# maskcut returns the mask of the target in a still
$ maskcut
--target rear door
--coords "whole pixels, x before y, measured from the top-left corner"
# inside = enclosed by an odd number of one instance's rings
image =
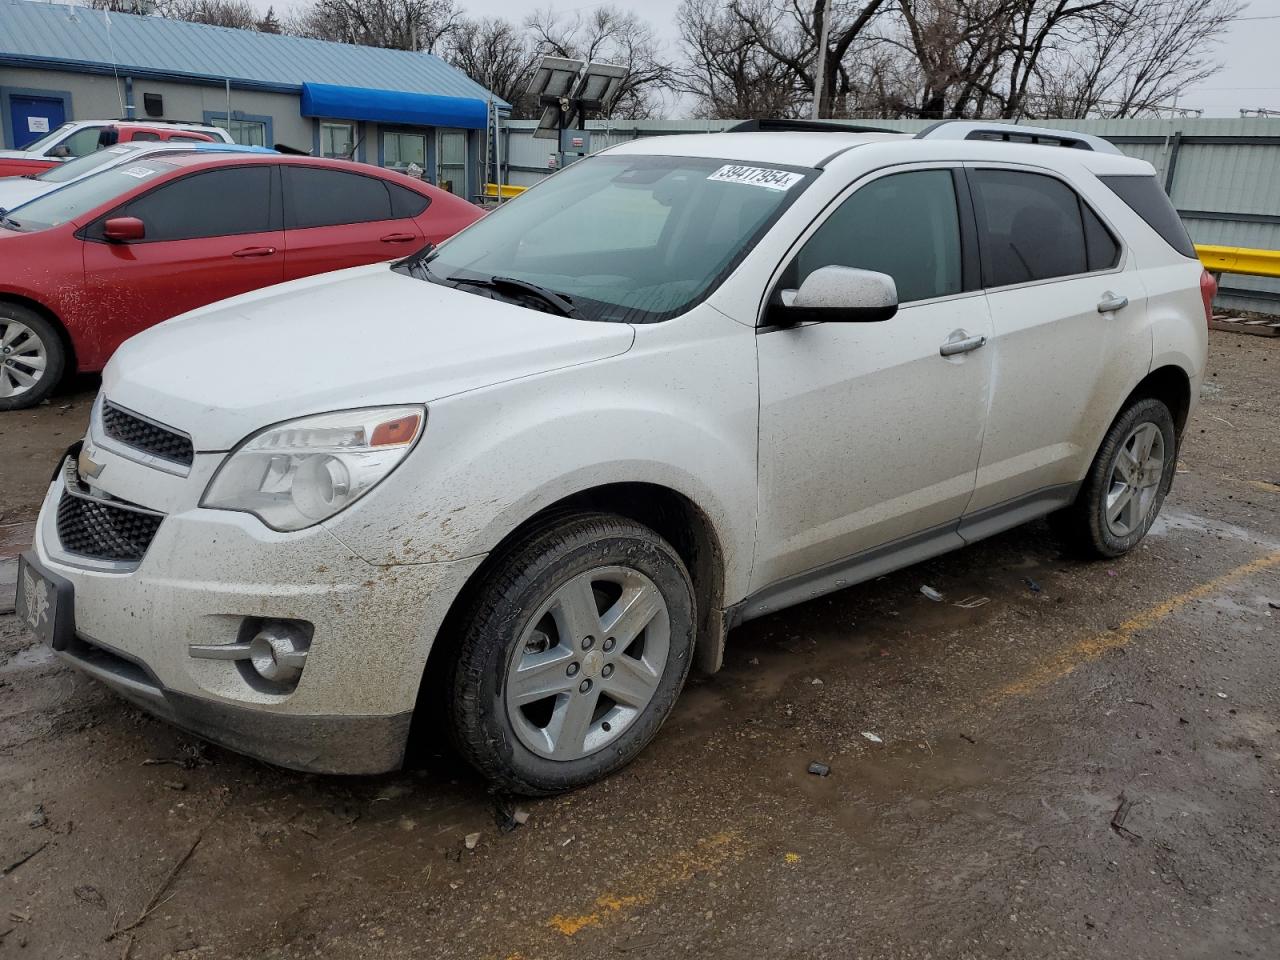
[[[397,258],[413,251],[426,241],[414,216],[426,207],[426,198],[374,176],[328,168],[283,164],[285,244],[286,248],[284,267],[286,279],[294,279],[333,270]]]
[[[1044,169],[982,164],[968,167],[983,262],[983,271],[994,335],[990,348],[994,369],[993,391],[974,495],[960,532],[981,536],[1007,525],[1013,510],[1039,513],[1073,495],[1122,399],[1150,368],[1151,336],[1146,321],[1146,292],[1139,273],[1115,228],[1066,180]]]
[[[273,165],[239,165],[198,172],[166,182],[126,203],[86,228],[84,248],[85,286],[102,317],[111,343],[103,345],[108,351],[133,334],[167,318],[209,303],[276,283],[283,279],[283,232],[279,226],[278,190]],[[113,244],[102,239],[102,225],[110,217],[138,217],[146,228],[145,240]]]

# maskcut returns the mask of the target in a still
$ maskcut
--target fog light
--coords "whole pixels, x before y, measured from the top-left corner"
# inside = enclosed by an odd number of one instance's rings
[[[249,642],[249,661],[256,672],[265,679],[275,683],[288,684],[296,683],[304,666],[307,653],[308,641],[304,633],[293,625],[277,621],[268,621]]]

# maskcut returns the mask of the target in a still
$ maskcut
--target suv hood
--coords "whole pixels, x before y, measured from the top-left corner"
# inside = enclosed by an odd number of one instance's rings
[[[103,394],[115,403],[189,433],[197,451],[227,451],[255,430],[293,417],[362,406],[424,402],[510,380],[619,355],[630,349],[635,333],[629,325],[580,321],[528,309],[409,277],[377,264],[291,282],[201,308],[147,330],[122,344],[103,373]]]

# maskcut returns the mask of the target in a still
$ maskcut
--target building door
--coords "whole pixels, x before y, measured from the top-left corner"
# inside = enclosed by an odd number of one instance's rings
[[[437,185],[458,196],[466,196],[466,149],[467,135],[465,131],[441,130],[438,134],[438,160]]]
[[[19,95],[10,96],[11,120],[11,142],[16,149],[21,149],[28,144],[40,139],[66,121],[64,105],[62,99]]]

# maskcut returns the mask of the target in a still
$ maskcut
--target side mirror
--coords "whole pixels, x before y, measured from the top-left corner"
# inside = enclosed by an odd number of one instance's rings
[[[145,225],[141,219],[134,217],[115,217],[107,220],[104,225],[103,234],[104,238],[113,242],[125,242],[143,240],[145,236]]]
[[[891,276],[878,272],[835,265],[829,265],[815,270],[805,278],[798,290],[782,290],[780,304],[774,304],[770,311],[773,322],[788,325],[806,322],[879,322],[892,318],[898,310],[898,300],[895,282]]]

